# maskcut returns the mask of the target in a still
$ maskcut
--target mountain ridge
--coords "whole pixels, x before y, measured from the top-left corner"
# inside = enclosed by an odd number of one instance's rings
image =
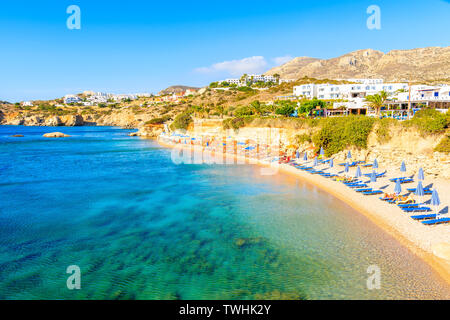
[[[363,49],[350,52],[335,58],[325,59],[321,59],[309,57],[297,57],[282,65],[271,69],[265,73],[269,75],[278,74],[283,78],[290,79],[298,79],[304,77],[309,77],[321,79],[376,78],[382,78],[387,81],[406,81],[411,80],[418,81],[437,80],[441,79],[446,80],[450,79],[450,46],[446,47],[432,47],[409,49],[404,50],[400,49],[392,50],[386,53],[372,49]]]

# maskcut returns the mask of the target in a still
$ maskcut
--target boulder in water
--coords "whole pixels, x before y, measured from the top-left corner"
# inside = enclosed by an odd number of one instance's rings
[[[56,138],[69,137],[71,136],[60,132],[54,132],[52,133],[47,133],[43,135],[43,137],[52,138]]]

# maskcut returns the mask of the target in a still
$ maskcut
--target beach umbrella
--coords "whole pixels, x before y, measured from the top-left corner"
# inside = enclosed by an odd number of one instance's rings
[[[350,159],[352,158],[351,152],[349,151],[348,150],[347,158]]]
[[[394,190],[394,193],[398,195],[400,194],[402,189],[401,190],[401,186],[400,179],[398,179],[397,178],[396,183]]]
[[[349,171],[349,165],[347,161],[345,164],[345,170],[344,168],[345,173],[348,173]]]
[[[306,161],[308,160],[307,153],[306,151],[304,154],[303,160]]]
[[[406,166],[404,161],[403,160],[401,166],[400,171],[402,172],[406,172]]]
[[[424,195],[424,189],[421,181],[419,181],[415,191],[415,195],[419,197],[420,201],[421,202],[422,202],[422,198]]]
[[[436,218],[439,219],[438,208],[440,204],[440,200],[437,192],[436,189],[433,189],[432,195],[431,198],[431,206],[432,204],[435,208]]]
[[[330,168],[333,168],[334,164],[333,159],[330,159],[329,164]]]
[[[418,172],[418,180],[424,180],[424,173],[422,167],[421,167]]]
[[[376,173],[377,172],[373,171],[370,177],[370,182],[372,182],[372,183],[377,181],[377,178]]]
[[[376,158],[373,163],[373,166],[371,166],[375,169],[378,169],[378,163]]]
[[[320,151],[320,155],[322,156],[326,155],[325,154],[323,147],[321,147]]]
[[[297,159],[300,158],[300,154],[298,150],[296,152],[296,157]]]
[[[317,156],[314,160],[314,164],[312,165],[317,166],[318,164],[318,159]]]
[[[362,175],[362,173],[359,165],[356,170],[355,175],[356,178],[360,178]]]

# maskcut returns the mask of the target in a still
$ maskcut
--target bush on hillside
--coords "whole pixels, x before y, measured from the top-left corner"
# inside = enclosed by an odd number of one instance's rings
[[[321,129],[313,137],[314,144],[318,147],[323,147],[327,156],[330,156],[339,152],[350,146],[353,146],[359,148],[366,148],[368,136],[372,129],[375,119],[363,116],[350,116],[346,117],[326,118],[321,121]]]
[[[417,112],[411,120],[405,121],[403,123],[405,126],[414,127],[418,129],[423,135],[436,134],[444,132],[450,125],[450,115],[441,113],[433,109],[424,109]]]
[[[185,112],[178,114],[175,118],[171,125],[171,129],[174,130],[179,129],[186,130],[191,122],[193,121],[190,112],[185,111]]]
[[[435,151],[449,154],[450,152],[450,135],[446,135],[435,148]]]

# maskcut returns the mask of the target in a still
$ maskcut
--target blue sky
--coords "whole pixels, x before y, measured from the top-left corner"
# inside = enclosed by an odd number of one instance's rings
[[[15,0],[0,2],[0,99],[14,102],[32,99],[48,99],[88,90],[118,93],[156,92],[170,85],[178,84],[202,86],[212,81],[234,76],[242,72],[262,72],[285,61],[290,57],[303,56],[331,58],[359,49],[372,48],[386,52],[393,49],[406,49],[429,46],[450,46],[450,3],[444,0],[350,1],[303,1],[299,0],[261,1],[250,0],[206,1],[111,1],[80,0],[30,1]],[[67,15],[66,10],[69,5],[78,5],[81,10],[81,30],[69,30],[66,26]],[[381,10],[381,30],[369,30],[366,25],[368,5],[377,4]]]

